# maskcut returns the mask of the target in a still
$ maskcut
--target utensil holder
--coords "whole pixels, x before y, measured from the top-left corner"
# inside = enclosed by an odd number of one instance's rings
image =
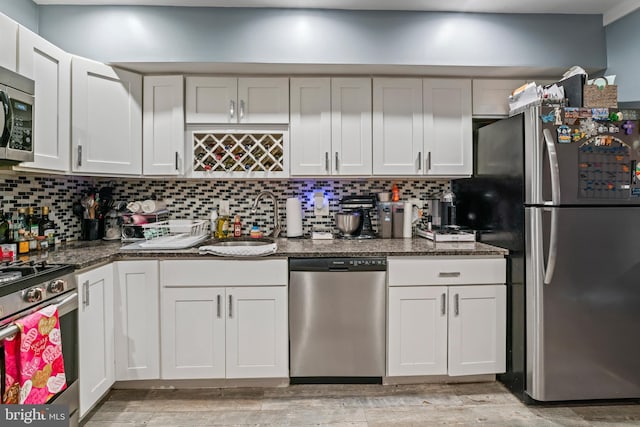
[[[83,219],[81,225],[81,240],[86,240],[88,241],[101,239],[104,235],[104,219]]]

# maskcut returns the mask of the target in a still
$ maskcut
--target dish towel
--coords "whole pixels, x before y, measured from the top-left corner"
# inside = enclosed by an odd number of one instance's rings
[[[66,388],[66,381],[62,351],[60,325],[57,307],[53,304],[16,321],[15,325],[19,328],[19,332],[13,336],[4,340],[5,367],[5,393],[2,400],[3,404],[44,404],[53,396]]]

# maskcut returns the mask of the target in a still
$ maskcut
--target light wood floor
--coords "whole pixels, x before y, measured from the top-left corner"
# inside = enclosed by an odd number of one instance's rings
[[[113,390],[86,421],[86,427],[126,427],[163,426],[180,427],[233,425],[252,426],[314,425],[333,426],[421,426],[444,425],[528,426],[640,426],[640,403],[556,406],[525,406],[499,383],[447,384],[389,386],[375,385],[295,385],[279,388],[238,388],[191,390]]]

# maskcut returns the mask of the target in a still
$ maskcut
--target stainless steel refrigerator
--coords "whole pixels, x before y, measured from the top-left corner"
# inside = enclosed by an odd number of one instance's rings
[[[453,181],[452,187],[457,197],[458,224],[478,230],[479,240],[509,249],[508,276],[508,337],[507,372],[499,378],[524,400],[549,401],[600,399],[640,398],[640,209],[640,140],[638,130],[640,110],[553,109],[537,107],[480,128],[474,146],[474,174],[472,178]]]

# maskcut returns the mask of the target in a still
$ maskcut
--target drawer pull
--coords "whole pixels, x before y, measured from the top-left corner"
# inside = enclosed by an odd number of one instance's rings
[[[444,292],[441,296],[441,314],[442,316],[446,315],[446,295]]]
[[[460,277],[462,273],[458,272],[439,272],[439,277]]]

